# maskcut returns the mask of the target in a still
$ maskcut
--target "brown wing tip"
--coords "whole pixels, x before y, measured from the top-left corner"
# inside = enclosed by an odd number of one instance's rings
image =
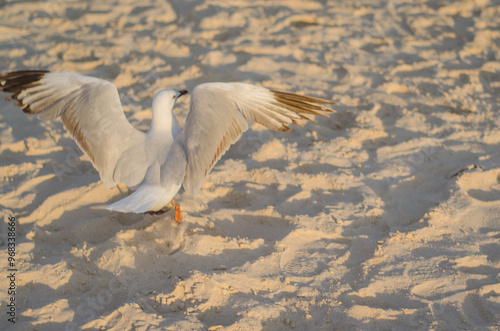
[[[317,115],[326,116],[325,113],[330,113],[334,111],[329,108],[325,107],[320,104],[327,103],[331,104],[335,102],[319,98],[300,95],[288,92],[278,91],[274,90],[270,90],[273,94],[276,101],[279,105],[288,109],[300,115],[305,114]],[[308,120],[312,120],[311,118],[307,117]]]
[[[290,131],[290,129],[287,125],[283,124],[282,125],[278,130],[280,132],[285,132]]]
[[[292,124],[293,124],[300,127],[304,127],[304,122],[303,124],[304,120],[303,119],[301,120],[292,119]]]
[[[292,100],[301,101],[310,103],[321,104],[337,104],[337,102],[317,97],[314,97],[301,95],[294,93],[282,91],[274,90],[269,90],[275,94],[275,96],[285,98]],[[324,108],[327,109],[329,108]]]
[[[321,103],[326,103],[333,104],[335,102],[319,98],[299,95],[294,93],[272,90],[271,91],[274,97],[275,101],[273,105],[286,109],[296,114],[301,120],[315,122],[314,116],[320,115],[321,116],[327,116],[325,115],[334,111],[332,109],[322,106]],[[294,120],[292,124],[296,124]]]

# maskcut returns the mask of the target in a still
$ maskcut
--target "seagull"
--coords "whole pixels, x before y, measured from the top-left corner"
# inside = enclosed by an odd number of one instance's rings
[[[214,82],[197,85],[192,92],[188,115],[182,131],[172,113],[177,100],[189,92],[185,90],[161,90],[155,95],[152,105],[152,118],[149,130],[145,133],[133,127],[124,115],[117,88],[111,83],[102,79],[64,71],[29,70],[0,73],[0,90],[12,94],[5,100],[17,100],[16,106],[22,107],[23,112],[36,115],[43,120],[61,119],[64,126],[98,172],[103,183],[110,189],[122,183],[135,192],[108,206],[107,209],[119,212],[160,214],[170,202],[175,209],[174,219],[180,224],[181,218],[180,206],[175,201],[175,196],[181,188],[194,195],[200,190],[206,176],[231,145],[238,141],[244,131],[249,128],[249,119],[268,128],[282,132],[290,130],[288,124],[303,126],[304,121],[314,121],[315,114],[324,116],[333,110],[322,105],[336,102],[323,99],[274,90],[239,82],[230,83]]]

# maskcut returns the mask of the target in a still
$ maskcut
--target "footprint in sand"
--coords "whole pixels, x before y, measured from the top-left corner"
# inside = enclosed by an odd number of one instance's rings
[[[306,277],[315,275],[321,273],[333,259],[337,259],[345,254],[348,248],[346,244],[335,242],[334,240],[325,238],[312,240],[310,233],[303,233],[301,236],[296,233],[288,238],[296,244],[290,245],[282,252],[280,263],[280,268],[288,274],[293,276]],[[299,233],[304,231],[297,230]],[[296,237],[302,237],[300,239]]]
[[[500,184],[499,179],[500,169],[494,169],[487,171],[464,173],[457,182],[460,188],[466,192],[472,198],[479,201],[488,202],[500,200]]]

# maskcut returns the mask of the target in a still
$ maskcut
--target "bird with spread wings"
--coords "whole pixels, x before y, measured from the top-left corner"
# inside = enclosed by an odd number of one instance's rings
[[[196,194],[200,189],[206,176],[231,145],[235,143],[249,127],[249,119],[276,131],[289,131],[289,124],[302,125],[306,121],[314,121],[314,115],[325,115],[333,110],[321,105],[336,103],[324,99],[275,90],[243,83],[206,83],[196,86],[192,92],[189,110],[183,131],[178,125],[172,111],[178,98],[189,93],[185,90],[162,90],[153,98],[151,127],[146,133],[134,128],[125,117],[117,89],[112,83],[101,79],[63,71],[52,71],[33,70],[11,72],[0,74],[0,90],[12,94],[8,99],[14,99],[25,113],[38,115],[39,119],[48,120],[61,119],[64,126],[90,160],[106,186],[111,188],[122,182],[135,192],[106,208],[114,211],[138,213],[160,213],[170,201],[175,208],[175,221],[181,222],[180,206],[173,200],[182,186],[190,194]]]

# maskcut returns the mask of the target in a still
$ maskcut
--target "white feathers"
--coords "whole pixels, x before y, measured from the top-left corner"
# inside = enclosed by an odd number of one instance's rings
[[[299,125],[306,120],[313,120],[314,115],[323,115],[333,110],[318,105],[322,103],[335,103],[324,99],[301,96],[241,83],[208,83],[197,86],[192,93],[190,108],[183,132],[171,112],[177,99],[188,91],[163,90],[156,95],[153,102],[151,127],[147,133],[140,132],[131,126],[124,115],[116,87],[110,83],[100,79],[67,72],[26,71],[0,74],[1,90],[12,94],[12,98],[17,100],[25,112],[39,115],[43,119],[61,118],[65,127],[71,134],[82,150],[88,155],[104,183],[110,187],[122,182],[132,188],[139,186],[136,192],[107,208],[118,211],[139,213],[158,210],[171,201],[182,185],[188,192],[195,194],[200,189],[207,174],[231,145],[235,143],[248,128],[247,120],[252,120],[274,130],[287,131],[289,123]]]

